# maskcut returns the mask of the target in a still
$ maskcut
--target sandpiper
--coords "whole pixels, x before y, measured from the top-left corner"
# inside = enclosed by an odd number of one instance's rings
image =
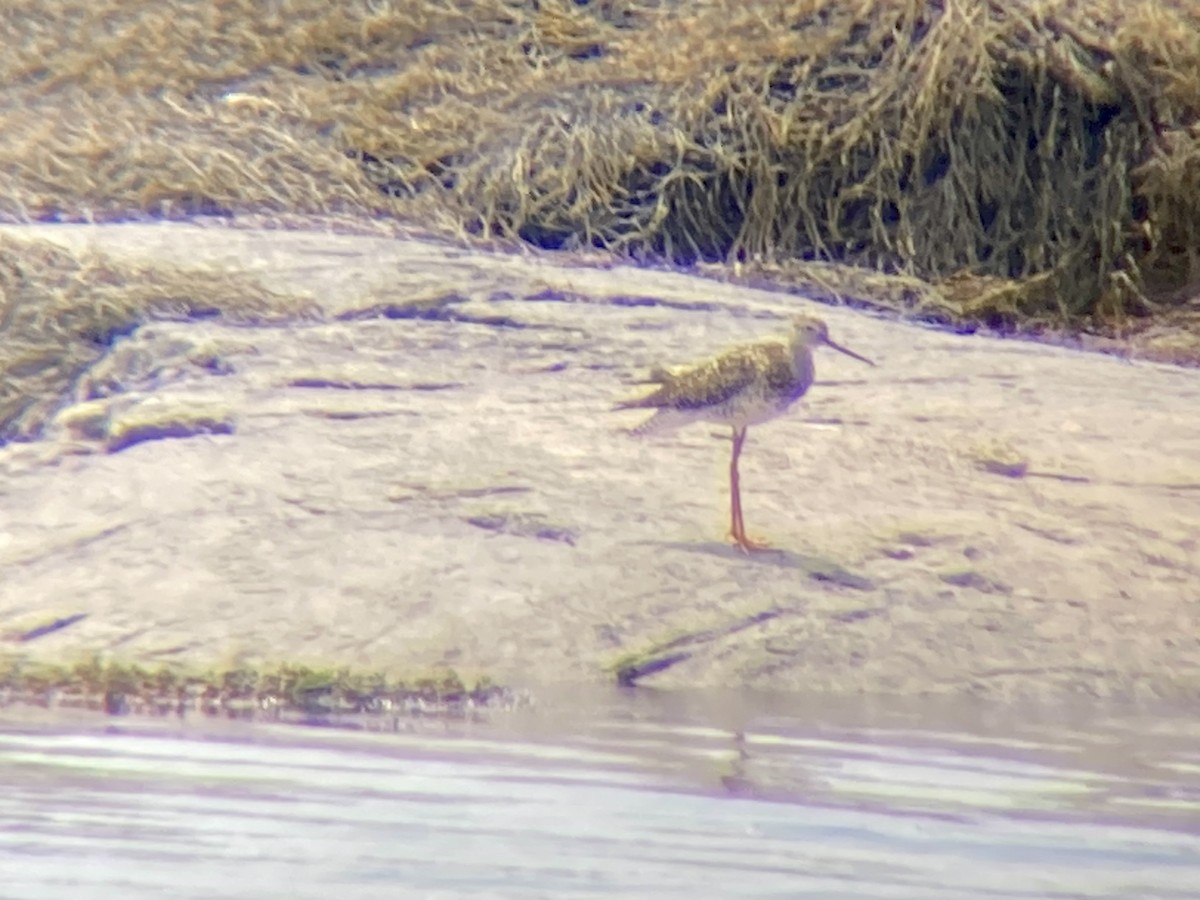
[[[732,427],[732,452],[730,466],[731,540],[744,551],[764,549],[768,546],[751,540],[746,534],[741,503],[738,464],[748,428],[776,417],[807,392],[814,380],[813,349],[822,344],[874,367],[870,360],[832,341],[823,320],[808,316],[797,316],[793,321],[793,332],[787,340],[768,340],[741,345],[696,365],[671,371],[661,367],[654,369],[647,380],[660,386],[650,395],[617,403],[615,409],[654,409],[654,414],[630,433],[640,435],[665,431],[696,422],[713,422]]]

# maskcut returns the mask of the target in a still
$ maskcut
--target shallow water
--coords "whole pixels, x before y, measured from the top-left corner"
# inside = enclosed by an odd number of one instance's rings
[[[878,707],[835,710],[797,700],[588,692],[477,722],[400,721],[396,732],[381,733],[230,722],[105,719],[0,710],[0,896],[7,898],[164,897],[771,897],[1196,897],[1200,892],[1200,727],[1183,713],[1026,711]]]

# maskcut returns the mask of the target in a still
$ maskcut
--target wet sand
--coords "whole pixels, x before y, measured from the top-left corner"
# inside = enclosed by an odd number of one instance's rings
[[[71,625],[0,650],[49,661],[95,651],[125,660],[193,665],[290,659],[402,671],[443,664],[520,683],[612,680],[614,667],[636,659],[641,683],[666,687],[749,687],[836,693],[1197,699],[1200,679],[1200,372],[1028,343],[955,335],[674,272],[586,265],[561,256],[495,254],[428,241],[326,233],[142,224],[5,228],[115,255],[251,271],[284,290],[310,291],[324,318],[280,328],[235,327],[212,322],[154,323],[119,341],[79,389],[107,394],[87,407],[67,404],[46,441],[0,448],[0,633],[12,639],[51,619],[81,616]],[[835,339],[878,362],[873,370],[831,352],[817,356],[817,385],[789,416],[751,430],[742,467],[747,528],[779,549],[748,558],[727,545],[727,440],[708,425],[640,441],[623,432],[640,417],[609,409],[650,365],[685,363],[738,341],[780,334],[797,309],[825,317]],[[183,439],[151,422],[216,422]]]

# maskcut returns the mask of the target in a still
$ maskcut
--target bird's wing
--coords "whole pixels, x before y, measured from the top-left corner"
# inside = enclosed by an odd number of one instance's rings
[[[619,403],[617,408],[659,408],[668,407],[682,410],[712,407],[729,401],[744,391],[758,378],[766,377],[768,371],[781,364],[786,365],[786,351],[782,344],[764,343],[737,347],[701,364],[683,370],[672,372],[659,368],[654,371],[662,386],[648,396]]]

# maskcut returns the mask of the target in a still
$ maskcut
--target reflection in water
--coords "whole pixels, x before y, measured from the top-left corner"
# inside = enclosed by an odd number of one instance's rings
[[[1200,743],[1196,726],[1183,719],[1113,717],[1080,723],[955,724],[876,710],[853,717],[737,698],[721,707],[641,693],[561,703],[553,714],[510,714],[489,723],[401,723],[408,730],[385,734],[207,722],[191,725],[144,720],[48,722],[0,710],[0,896],[21,898],[210,897],[694,897],[1192,897],[1200,880]]]

